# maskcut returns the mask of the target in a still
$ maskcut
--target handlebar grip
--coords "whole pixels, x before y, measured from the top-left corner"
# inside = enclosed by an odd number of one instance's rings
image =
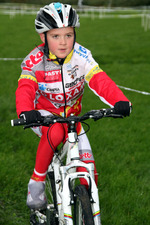
[[[18,119],[11,120],[11,126],[17,126],[22,125],[26,125],[26,121],[22,118]]]

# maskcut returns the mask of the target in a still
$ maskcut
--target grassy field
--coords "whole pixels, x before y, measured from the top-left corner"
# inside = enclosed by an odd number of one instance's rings
[[[99,181],[98,185],[100,198],[102,225],[148,225],[150,210],[150,203],[149,199],[150,191],[150,153],[149,149],[150,119],[150,96],[134,92],[124,91],[125,95],[133,102],[133,113],[129,118],[121,119],[106,119],[96,122],[89,122],[91,128],[88,134],[93,150],[99,175]],[[29,211],[26,206],[26,202],[27,184],[33,171],[38,140],[31,130],[25,130],[21,127],[12,128],[10,125],[10,120],[16,118],[15,99],[15,91],[17,87],[17,81],[20,74],[20,65],[21,61],[0,61],[0,82],[1,86],[0,91],[0,225],[25,225],[29,224]],[[143,91],[150,92],[150,31],[144,32],[139,18],[125,19],[104,19],[94,20],[81,18],[81,27],[77,32],[77,41],[91,50],[95,59],[103,70],[119,85]],[[28,15],[16,16],[11,19],[5,15],[0,15],[1,26],[0,47],[0,58],[24,58],[36,45],[40,44],[40,40],[34,29],[34,20],[35,16]],[[87,110],[106,107],[86,86],[83,101],[83,113]]]

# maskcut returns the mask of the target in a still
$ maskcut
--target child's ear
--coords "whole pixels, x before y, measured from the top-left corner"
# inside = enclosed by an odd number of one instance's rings
[[[45,37],[44,33],[40,33],[39,36],[40,34],[40,38],[43,43],[45,43]]]

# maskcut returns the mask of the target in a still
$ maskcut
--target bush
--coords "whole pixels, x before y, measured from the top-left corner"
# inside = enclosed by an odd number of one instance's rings
[[[96,0],[83,0],[83,5],[103,6],[108,6],[108,5],[116,7],[121,6],[123,7],[128,6],[135,6],[150,5],[150,0],[129,0]],[[14,3],[23,3],[38,4],[42,5],[49,4],[52,2],[58,2],[59,0],[1,0],[1,2]],[[63,3],[67,3],[72,5],[76,5],[78,4],[78,0],[61,0],[59,1]]]

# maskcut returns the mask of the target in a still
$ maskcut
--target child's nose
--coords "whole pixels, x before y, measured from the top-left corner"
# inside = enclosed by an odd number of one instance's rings
[[[66,40],[65,37],[61,37],[61,44],[64,45],[66,44]]]

